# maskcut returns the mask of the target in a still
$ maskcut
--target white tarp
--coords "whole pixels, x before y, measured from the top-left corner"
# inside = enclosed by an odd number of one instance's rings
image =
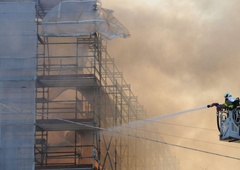
[[[35,128],[34,124],[35,120],[35,89],[36,67],[36,59],[37,37],[35,18],[36,13],[35,8],[35,3],[19,1],[20,2],[0,2],[0,50],[0,170],[31,170],[35,168],[34,159],[34,154]]]
[[[129,31],[112,15],[113,11],[107,9],[101,8],[101,4],[100,1],[94,0],[63,0],[50,10],[43,20],[42,22],[43,30],[42,34],[45,36],[71,36],[88,35],[97,32],[101,34],[103,38],[108,39],[112,39],[116,37],[121,37],[125,38],[129,36]]]

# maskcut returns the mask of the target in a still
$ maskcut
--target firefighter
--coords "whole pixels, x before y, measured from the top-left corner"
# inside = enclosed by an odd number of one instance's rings
[[[239,98],[238,97],[236,98],[232,97],[231,93],[227,92],[229,93],[227,93],[224,95],[225,101],[223,108],[231,110],[236,108],[239,109],[240,107],[239,102]]]
[[[227,93],[224,95],[225,101],[223,104],[213,103],[212,104],[207,106],[207,107],[211,107],[215,106],[217,107],[217,111],[219,111],[223,109],[231,110],[236,109],[234,108],[240,109],[239,99],[238,97],[236,98],[232,97],[231,93],[227,92],[229,93]]]

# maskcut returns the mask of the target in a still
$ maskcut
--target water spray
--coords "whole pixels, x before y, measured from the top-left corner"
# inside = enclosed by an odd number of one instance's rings
[[[131,122],[128,124],[113,128],[116,129],[123,127],[131,127],[143,125],[148,123],[155,122],[159,120],[175,116],[186,113],[191,112],[198,111],[196,110],[201,110],[209,107],[205,105],[205,106],[200,107],[187,110],[182,111],[169,114],[168,114],[161,116],[155,117],[148,119],[142,120]]]

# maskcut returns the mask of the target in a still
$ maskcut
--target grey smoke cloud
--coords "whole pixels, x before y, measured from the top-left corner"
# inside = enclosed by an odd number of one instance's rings
[[[109,50],[110,56],[116,58],[116,65],[123,71],[125,79],[132,85],[132,89],[147,110],[149,117],[162,115],[201,106],[213,102],[223,102],[223,93],[230,91],[235,96],[240,96],[240,82],[239,78],[240,48],[240,2],[236,0],[225,1],[211,0],[191,0],[155,0],[150,2],[146,0],[137,1],[115,0],[114,2],[110,1],[102,0],[103,7],[112,9],[115,11],[114,15],[130,30],[131,37],[127,39],[116,39],[109,42]],[[236,144],[218,142],[218,132],[200,131],[193,129],[183,129],[179,130],[173,127],[164,127],[164,132],[173,134],[177,133],[184,137],[188,137],[218,144],[218,147],[213,144],[206,145],[186,140],[165,138],[167,140],[179,143],[183,145],[192,146],[206,150],[211,149],[215,152],[239,157],[235,152],[240,146]],[[174,152],[179,160],[182,169],[225,169],[230,167],[235,170],[239,162],[198,153],[173,148]],[[215,109],[210,109],[194,113],[194,116],[180,116],[174,119],[170,119],[167,121],[179,124],[186,124],[192,126],[216,129],[215,114]],[[231,146],[237,147],[237,149],[228,148]],[[222,162],[220,167],[219,162]]]

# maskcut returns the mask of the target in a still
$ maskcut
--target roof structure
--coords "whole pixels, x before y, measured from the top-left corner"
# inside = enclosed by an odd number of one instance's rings
[[[128,31],[113,15],[113,11],[108,9],[102,8],[101,6],[101,2],[97,0],[77,0],[71,1],[73,0],[58,1],[59,2],[56,6],[57,1],[53,2],[45,1],[39,1],[44,6],[50,6],[55,5],[46,15],[43,19],[42,24],[43,28],[42,35],[47,36],[71,36],[88,35],[97,32],[102,35],[103,38],[108,39],[112,39],[116,37],[121,37],[125,38],[130,35]]]

